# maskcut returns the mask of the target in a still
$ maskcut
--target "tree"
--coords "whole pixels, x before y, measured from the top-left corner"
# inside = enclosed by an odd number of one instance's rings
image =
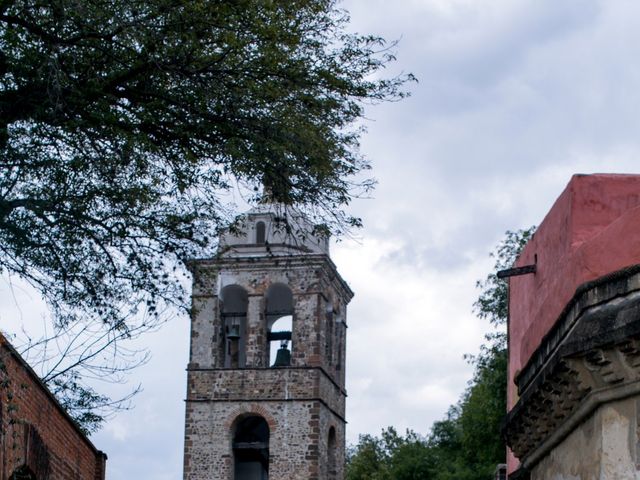
[[[487,343],[481,347],[480,352],[477,356],[466,356],[475,367],[473,377],[457,405],[439,425],[440,430],[452,432],[449,437],[432,436],[433,443],[454,458],[442,466],[445,471],[449,468],[456,474],[438,478],[480,479],[489,479],[494,471],[497,464],[505,462],[506,445],[502,439],[500,427],[506,411],[507,355],[505,329],[508,313],[508,287],[507,282],[497,277],[497,271],[512,267],[518,256],[535,231],[535,226],[523,230],[507,231],[504,238],[490,255],[496,259],[492,272],[482,281],[477,281],[477,287],[482,291],[474,305],[474,310],[479,318],[486,319],[498,330],[485,335]]]
[[[86,434],[96,432],[105,421],[119,411],[131,408],[133,397],[142,390],[140,385],[134,387],[122,396],[113,399],[96,391],[96,380],[125,384],[130,371],[147,362],[149,355],[148,351],[129,347],[126,343],[151,329],[142,321],[134,325],[130,324],[126,330],[120,330],[80,321],[73,324],[68,324],[63,328],[57,328],[52,332],[46,332],[38,337],[30,337],[26,331],[20,341],[20,353],[28,362],[34,366],[41,379],[57,398],[62,406]]]
[[[432,478],[433,471],[433,465],[426,440],[409,429],[403,438],[392,426],[382,431],[380,438],[369,435],[361,435],[358,444],[350,448],[347,454],[347,467],[346,480],[424,480]]]
[[[498,272],[512,267],[523,248],[534,235],[536,227],[532,226],[527,229],[522,229],[515,231],[507,231],[504,238],[490,255],[495,260],[493,271],[483,280],[477,281],[476,286],[482,291],[473,306],[475,313],[482,319],[487,319],[494,326],[506,326],[508,315],[508,286],[507,282],[497,277]]]
[[[507,356],[505,327],[508,313],[508,291],[506,282],[496,277],[498,271],[511,267],[535,230],[535,226],[524,230],[508,231],[491,256],[496,258],[493,272],[476,284],[481,290],[479,298],[474,304],[474,309],[479,317],[490,321],[498,330],[486,335],[487,343],[482,346],[478,356],[466,356],[474,366],[474,375],[458,403],[450,407],[444,419],[433,423],[429,437],[418,447],[413,443],[411,449],[406,448],[410,435],[408,431],[406,440],[393,435],[396,431],[391,427],[383,431],[382,437],[362,436],[357,446],[351,448],[347,472],[347,480],[375,479],[422,478],[432,480],[490,480],[497,464],[505,462],[506,446],[501,436],[501,423],[506,411]],[[390,466],[399,466],[398,472],[419,471],[421,476],[411,477],[389,476]],[[422,470],[412,470],[416,466]]]
[[[363,116],[364,104],[403,98],[402,85],[411,75],[382,80],[377,74],[394,56],[380,37],[346,34],[347,14],[336,7],[336,0],[297,0],[274,2],[267,0],[214,1],[204,0],[50,0],[0,0],[0,271],[23,278],[37,288],[50,306],[57,328],[92,322],[121,339],[150,324],[167,306],[188,310],[184,286],[176,272],[184,273],[187,259],[212,254],[218,232],[233,219],[232,191],[241,190],[250,202],[258,201],[266,191],[273,201],[295,205],[318,223],[318,231],[340,233],[360,221],[345,214],[343,208],[358,192],[372,187],[372,182],[353,179],[369,166],[357,152],[360,129],[355,122]],[[146,319],[130,324],[143,313]]]

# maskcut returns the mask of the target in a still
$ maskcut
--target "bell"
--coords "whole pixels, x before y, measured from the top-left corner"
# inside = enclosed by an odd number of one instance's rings
[[[290,366],[291,358],[291,353],[287,346],[287,342],[283,341],[280,347],[277,352],[275,361],[273,367],[281,367]]]
[[[227,335],[227,339],[232,340],[238,340],[240,337],[240,325],[234,324],[229,327]]]

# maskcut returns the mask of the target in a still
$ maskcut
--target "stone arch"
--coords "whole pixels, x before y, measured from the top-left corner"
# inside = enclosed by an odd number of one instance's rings
[[[235,422],[240,418],[252,415],[260,416],[264,418],[268,425],[270,433],[272,433],[277,430],[278,424],[273,415],[264,406],[257,403],[239,406],[232,411],[230,413],[225,420],[224,427],[226,431],[232,431]]]
[[[261,220],[256,223],[256,244],[262,245],[266,243],[266,225],[264,221]]]
[[[326,364],[329,366],[334,366],[336,328],[335,315],[336,309],[332,300],[331,297],[324,299],[324,321],[325,325],[324,330],[324,352]]]
[[[266,356],[269,365],[276,366],[289,366],[293,348],[292,338],[294,315],[294,301],[293,294],[289,286],[283,283],[277,282],[270,285],[265,294],[265,315],[267,331],[267,341]],[[277,349],[277,358],[275,353]]]
[[[328,480],[336,480],[338,475],[337,468],[337,449],[336,430],[333,425],[329,427],[327,438],[327,464]]]
[[[220,312],[223,329],[223,351],[224,367],[229,368],[242,368],[246,366],[247,322],[248,294],[245,288],[235,284],[224,286],[221,291],[219,296],[220,300]]]
[[[276,282],[270,285],[266,291],[265,296],[265,312],[267,316],[267,321],[276,319],[285,315],[292,315],[294,311],[294,300],[292,291],[290,287],[284,283]]]
[[[268,480],[270,459],[269,446],[271,432],[268,421],[262,416],[252,413],[243,413],[236,417],[229,430],[233,457],[233,480]]]

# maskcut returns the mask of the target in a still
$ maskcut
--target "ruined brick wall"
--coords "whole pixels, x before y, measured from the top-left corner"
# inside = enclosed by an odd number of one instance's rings
[[[190,480],[232,480],[234,465],[232,441],[234,421],[246,415],[259,415],[269,424],[269,478],[309,480],[318,479],[340,479],[344,477],[345,413],[345,393],[346,307],[352,295],[327,255],[306,254],[299,255],[223,258],[198,262],[194,267],[193,312],[186,412],[184,478]],[[293,297],[291,366],[274,368],[269,366],[268,331],[266,312],[266,295],[270,287],[276,284],[287,285]],[[239,368],[224,368],[224,334],[220,293],[229,285],[239,285],[247,291],[246,326],[246,364]],[[328,472],[329,458],[334,458],[334,472]]]
[[[24,465],[39,479],[72,480],[103,480],[105,476],[105,466],[106,456],[96,449],[62,409],[52,395],[40,382],[35,374],[25,363],[2,335],[0,337],[0,480],[8,480],[13,472]]]

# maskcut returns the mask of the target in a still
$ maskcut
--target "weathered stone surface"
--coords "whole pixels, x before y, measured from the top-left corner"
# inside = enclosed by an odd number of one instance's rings
[[[532,468],[531,478],[536,479],[569,480],[636,480],[638,475],[636,466],[638,461],[636,450],[637,426],[637,401],[633,399],[618,400],[601,406]]]
[[[517,378],[520,398],[508,415],[505,431],[508,445],[520,460],[522,470],[530,471],[532,479],[609,478],[636,478],[636,445],[638,441],[636,399],[640,398],[640,272],[634,266],[582,287],[561,318]]]
[[[249,237],[225,236],[220,258],[193,262],[194,279],[191,342],[186,407],[184,478],[190,480],[232,480],[234,473],[234,432],[239,420],[251,416],[263,417],[269,428],[268,451],[269,478],[298,480],[327,479],[342,479],[344,474],[345,418],[345,381],[346,307],[353,294],[339,275],[327,254],[325,244],[312,248],[305,244],[291,246],[283,245],[277,250],[265,245],[251,243],[257,221],[269,222],[269,217],[260,212],[243,223]],[[290,367],[269,367],[269,327],[280,315],[292,315]],[[268,300],[272,287],[282,290],[284,285],[292,298],[291,312],[286,311],[284,297]],[[242,351],[234,361],[235,343],[228,327],[229,321],[237,322],[241,333],[238,345]],[[233,301],[228,298],[230,288],[243,292]],[[267,240],[278,234],[266,227]]]

